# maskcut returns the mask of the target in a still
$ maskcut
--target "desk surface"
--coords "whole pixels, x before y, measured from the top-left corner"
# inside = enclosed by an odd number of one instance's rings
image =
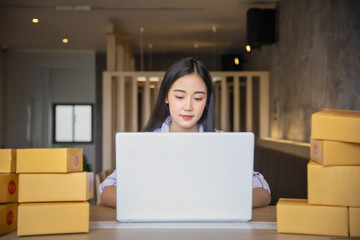
[[[131,240],[144,239],[149,240],[154,239],[158,240],[167,239],[172,239],[176,240],[185,239],[219,239],[223,240],[242,239],[263,239],[270,240],[274,239],[281,240],[303,240],[318,239],[322,240],[341,239],[348,239],[336,237],[291,234],[279,234],[276,230],[276,211],[274,206],[259,208],[253,210],[253,220],[247,223],[221,223],[215,224],[211,223],[195,224],[197,223],[175,224],[158,223],[154,224],[142,224],[134,223],[125,225],[116,222],[116,210],[114,209],[101,206],[91,206],[90,211],[90,233],[50,235],[39,236],[17,237],[16,231],[5,235],[1,237],[2,240],[11,239],[33,240],[34,239],[46,240],[55,239],[110,239],[133,239]]]

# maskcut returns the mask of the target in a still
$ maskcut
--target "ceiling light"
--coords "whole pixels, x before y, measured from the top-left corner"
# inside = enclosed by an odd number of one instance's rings
[[[234,61],[235,65],[239,65],[239,59],[237,57],[233,59],[235,60]]]
[[[38,23],[39,21],[39,19],[35,18],[33,18],[32,21],[34,23]]]
[[[250,45],[246,45],[246,49],[248,53],[249,51],[250,53],[251,49]]]
[[[63,41],[62,42],[65,44],[67,44],[69,40],[65,38],[61,40]]]

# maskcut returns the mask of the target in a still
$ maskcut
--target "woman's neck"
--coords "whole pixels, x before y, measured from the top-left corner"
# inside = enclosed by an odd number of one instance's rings
[[[199,132],[199,125],[197,124],[190,128],[179,128],[171,122],[169,125],[169,132]]]

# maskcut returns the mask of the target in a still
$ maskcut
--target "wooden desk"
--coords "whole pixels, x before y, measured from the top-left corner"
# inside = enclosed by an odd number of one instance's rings
[[[195,223],[175,224],[160,223],[152,224],[142,224],[134,223],[126,225],[116,222],[116,210],[101,206],[91,206],[90,211],[90,233],[50,235],[36,236],[18,237],[15,232],[10,233],[0,237],[3,240],[12,239],[33,240],[38,239],[42,240],[65,239],[97,239],[101,240],[114,239],[120,239],[124,240],[128,239],[135,240],[140,239],[153,240],[164,240],[172,239],[177,240],[188,239],[192,240],[207,239],[219,239],[223,240],[242,239],[263,239],[270,240],[274,239],[281,240],[308,240],[312,239],[327,240],[335,239],[339,240],[348,238],[321,236],[306,235],[286,234],[278,234],[276,230],[276,211],[274,206],[255,209],[253,211],[253,220],[247,223],[207,223],[199,224]]]

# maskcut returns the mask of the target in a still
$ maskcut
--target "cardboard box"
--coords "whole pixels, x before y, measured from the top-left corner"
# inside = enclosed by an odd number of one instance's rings
[[[4,203],[17,202],[18,200],[18,175],[16,174],[0,174],[0,203]]]
[[[78,173],[56,174],[19,174],[19,202],[48,202],[71,201],[85,201],[94,197],[94,174],[91,172],[76,172]]]
[[[37,149],[17,149],[17,173],[58,173],[79,172],[83,170],[83,150],[79,148],[57,148]]]
[[[325,109],[312,115],[311,134],[314,139],[332,140],[336,141],[347,142],[360,143],[360,111],[341,110]]]
[[[349,221],[350,237],[360,237],[360,208],[349,207]]]
[[[315,161],[325,166],[356,165],[360,165],[360,144],[352,143],[348,143],[335,141],[325,140],[311,139],[310,143],[311,145],[310,158]]]
[[[0,173],[15,173],[16,171],[16,150],[12,149],[0,149]]]
[[[348,207],[329,206],[313,205],[308,204],[306,199],[284,199],[280,198],[276,206],[277,216],[277,229],[279,233],[289,233],[312,234],[321,235],[344,236],[348,236],[348,226],[349,228],[348,219]]]
[[[17,227],[17,216],[18,204],[16,203],[12,203],[8,204],[0,204],[0,235],[14,231]]]
[[[360,207],[360,166],[323,166],[311,160],[308,164],[308,200],[309,204],[331,205],[340,206],[345,206]]]
[[[18,212],[18,230],[17,232],[18,236],[29,235],[56,234],[63,233],[72,233],[89,232],[89,202],[63,202],[61,203],[23,203],[19,205]]]

